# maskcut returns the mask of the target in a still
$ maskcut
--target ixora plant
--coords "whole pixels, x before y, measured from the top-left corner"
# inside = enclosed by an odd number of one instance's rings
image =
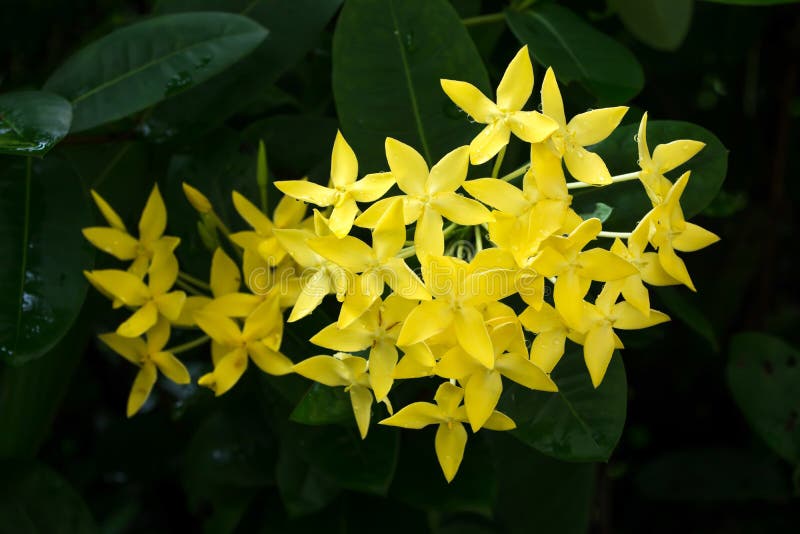
[[[180,239],[166,235],[167,210],[157,187],[152,190],[134,236],[109,204],[95,192],[94,199],[108,226],[84,228],[84,235],[94,246],[129,264],[127,268],[86,271],[86,278],[117,307],[127,307],[132,313],[114,332],[99,335],[102,342],[138,367],[126,410],[131,417],[143,406],[160,373],[178,385],[192,380],[179,353],[208,342],[213,368],[197,381],[220,396],[232,389],[252,363],[270,376],[296,373],[324,385],[347,390],[361,438],[367,438],[375,402],[384,404],[389,414],[377,424],[416,429],[436,424],[435,450],[447,482],[456,477],[470,432],[513,430],[516,421],[496,408],[509,381],[550,396],[560,389],[551,376],[564,355],[567,340],[582,346],[585,368],[595,389],[601,386],[615,350],[624,348],[616,331],[647,328],[669,320],[667,315],[651,308],[648,286],[684,285],[696,290],[679,252],[694,252],[719,240],[716,235],[686,220],[680,201],[692,176],[688,170],[672,181],[665,174],[683,165],[704,148],[703,142],[680,139],[648,148],[646,112],[642,117],[636,138],[639,162],[630,161],[631,172],[612,176],[602,157],[591,149],[614,132],[629,108],[613,107],[586,111],[567,120],[555,73],[548,67],[541,86],[541,111],[524,111],[534,89],[534,72],[526,46],[510,62],[492,100],[469,82],[441,79],[444,93],[475,122],[486,125],[468,146],[456,147],[430,168],[417,149],[391,137],[384,140],[388,171],[360,176],[357,156],[339,132],[333,144],[329,185],[323,186],[307,180],[276,181],[273,185],[285,194],[270,217],[266,210],[267,167],[264,150],[259,153],[257,182],[263,193],[261,208],[234,190],[230,193],[236,210],[252,230],[231,233],[204,194],[185,182],[185,196],[200,215],[202,232],[218,231],[228,239],[213,252],[208,283],[180,271],[175,251]],[[577,189],[610,187],[625,181],[639,181],[653,207],[627,232],[605,231],[600,217],[577,213],[572,202]],[[284,331],[315,311],[329,294],[340,303],[338,319],[309,339],[323,353],[305,359],[281,350]],[[390,401],[400,381],[439,380],[433,397],[394,407]],[[502,177],[498,173],[512,135],[529,145],[530,163]],[[170,347],[171,331],[190,328],[202,330],[201,338]],[[467,179],[469,167],[494,161],[491,177]],[[463,255],[466,240],[475,254]],[[307,203],[318,207],[307,214]]]

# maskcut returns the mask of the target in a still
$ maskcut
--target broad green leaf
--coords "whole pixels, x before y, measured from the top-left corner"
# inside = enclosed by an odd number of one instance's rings
[[[288,445],[281,448],[276,467],[276,482],[284,505],[289,515],[294,516],[305,515],[319,511],[336,497],[341,491],[329,479],[321,475],[304,461]]]
[[[755,6],[767,6],[785,4],[798,3],[800,0],[702,0],[706,2],[725,4]]]
[[[695,124],[679,121],[647,121],[647,140],[651,153],[658,144],[680,139],[698,140],[706,143],[706,147],[681,167],[666,174],[673,181],[687,170],[692,170],[689,182],[681,198],[681,204],[686,218],[691,218],[708,206],[717,194],[726,176],[728,151],[714,134]],[[631,231],[635,225],[652,207],[640,182],[634,180],[597,188],[586,188],[573,191],[575,209],[580,212],[589,210],[597,202],[603,202],[615,208],[607,221],[608,230]],[[608,138],[592,148],[602,156],[612,175],[627,173],[638,170],[638,155],[635,137],[638,131],[637,123],[617,128]]]
[[[161,0],[155,11],[160,14],[193,11],[224,11],[248,16],[268,29],[269,35],[250,55],[229,69],[226,73],[159,105],[146,123],[151,130],[150,136],[157,139],[183,134],[194,135],[211,130],[235,113],[248,111],[258,99],[263,98],[271,86],[283,73],[296,64],[317,44],[324,29],[341,5],[342,0],[262,0],[255,2],[251,0]],[[196,112],[202,108],[202,115]]]
[[[640,41],[658,50],[674,51],[682,44],[688,32],[691,23],[694,0],[611,0],[611,5],[617,12],[626,28]]]
[[[343,133],[355,150],[363,172],[387,169],[384,151],[385,137],[391,136],[414,147],[431,164],[453,149],[470,142],[477,130],[448,98],[440,87],[440,78],[446,78],[468,81],[489,95],[489,83],[480,56],[453,7],[444,0],[349,0],[342,10],[335,31],[333,45],[333,90]]]
[[[581,218],[585,220],[592,218],[598,218],[602,223],[606,221],[613,211],[613,208],[601,202],[595,203],[593,210],[584,213],[580,213]]]
[[[41,91],[21,91],[0,95],[0,154],[43,156],[68,133],[72,119],[72,108],[69,102],[57,94]]]
[[[694,295],[689,295],[685,287],[657,287],[655,292],[673,318],[678,319],[708,342],[714,352],[719,352],[720,348],[716,332],[708,317],[694,302],[698,298]]]
[[[86,294],[87,283],[81,271],[92,267],[94,252],[81,234],[81,228],[91,225],[93,219],[89,197],[77,177],[61,159],[31,160],[16,160],[0,167],[0,246],[6,256],[0,264],[0,360],[18,365],[43,355],[61,339],[76,319]]]
[[[621,103],[631,99],[641,91],[644,81],[642,67],[632,53],[622,45],[593,27],[567,8],[549,3],[537,4],[525,12],[507,11],[506,16],[509,27],[520,42],[528,45],[535,61],[544,66],[552,66],[558,80],[564,84],[579,82],[602,103]]]
[[[518,428],[511,431],[514,436],[543,453],[567,461],[607,461],[621,436],[626,416],[627,398],[627,386],[624,367],[619,353],[615,353],[602,383],[597,389],[593,387],[583,359],[581,347],[569,347],[561,361],[551,373],[560,390],[555,393],[533,391],[514,384],[505,387],[499,409],[514,419]]]
[[[66,480],[49,468],[37,462],[7,461],[0,463],[0,471],[3,475],[0,479],[0,532],[19,534],[41,534],[57,532],[63,534],[90,534],[97,531],[94,520],[88,507],[82,498]]]
[[[291,414],[290,419],[296,422],[309,425],[316,425],[349,422],[354,418],[349,394],[341,388],[332,388],[318,383],[314,383]]]
[[[45,84],[45,89],[58,93],[71,101],[74,113],[72,131],[80,131],[119,119],[146,108],[204,81],[220,72],[253,50],[269,33],[257,23],[245,17],[224,13],[190,13],[155,17],[115,31],[80,50],[57,69]]]
[[[753,430],[781,457],[795,464],[800,460],[800,364],[800,352],[780,339],[770,335],[756,332],[747,332],[736,335],[732,340],[730,360],[727,367],[727,380],[735,401]]]

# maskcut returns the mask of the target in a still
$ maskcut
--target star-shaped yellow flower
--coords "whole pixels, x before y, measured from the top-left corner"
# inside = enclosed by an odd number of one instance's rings
[[[489,160],[509,143],[511,133],[528,143],[537,143],[544,140],[559,128],[552,119],[536,111],[522,111],[532,92],[534,83],[534,74],[527,46],[524,46],[515,56],[507,68],[497,88],[497,103],[493,102],[472,85],[466,82],[444,79],[440,81],[444,91],[452,101],[479,123],[487,125],[482,131],[470,144],[470,158],[473,165],[481,164]]]
[[[331,187],[326,187],[304,180],[278,181],[273,184],[285,194],[296,199],[311,203],[321,207],[333,206],[329,224],[331,230],[337,237],[343,237],[348,234],[359,210],[356,202],[372,202],[383,196],[395,182],[391,173],[376,173],[367,175],[358,181],[358,163],[355,154],[339,131],[337,133],[332,153],[330,179]]]
[[[543,113],[558,122],[558,130],[553,133],[547,141],[555,152],[563,158],[569,172],[575,179],[589,184],[600,185],[611,183],[611,176],[605,164],[599,155],[588,151],[584,147],[598,143],[610,135],[620,122],[629,108],[622,106],[593,110],[576,115],[567,123],[561,95],[552,67],[548,69],[545,75],[541,92]]]
[[[147,332],[146,341],[140,337],[130,338],[114,333],[100,334],[99,339],[117,353],[140,368],[129,395],[127,406],[127,416],[131,417],[138,412],[149,396],[157,378],[158,371],[177,384],[189,384],[190,376],[184,365],[170,352],[162,350],[170,338],[170,327],[168,321],[161,319]]]
[[[411,429],[419,429],[432,424],[439,424],[435,439],[435,450],[444,475],[449,484],[456,474],[462,461],[467,440],[467,432],[463,424],[467,419],[466,409],[461,403],[464,398],[464,389],[446,382],[439,386],[434,399],[436,403],[416,402],[405,407],[389,418],[382,420],[379,424],[394,426]],[[517,426],[509,417],[497,411],[493,411],[482,427],[492,430],[504,431],[513,429]]]

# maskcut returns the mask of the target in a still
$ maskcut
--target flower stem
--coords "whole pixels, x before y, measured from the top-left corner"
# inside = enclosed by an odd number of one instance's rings
[[[611,178],[612,182],[610,183],[616,183],[638,179],[641,171],[636,171],[628,173],[614,176]],[[575,189],[593,187],[601,187],[608,184],[591,184],[583,182],[571,182],[567,184],[567,189]]]
[[[476,251],[479,252],[483,250],[483,239],[481,233],[483,228],[479,225],[474,227]]]
[[[494,164],[492,174],[492,178],[497,178],[498,175],[503,162],[504,157],[506,152],[506,147],[504,146],[500,151],[497,156]]]
[[[530,162],[521,167],[499,178],[499,179],[507,182],[512,180],[526,173],[530,166]]]
[[[462,19],[462,23],[466,26],[471,26],[491,23],[498,22],[502,21],[505,17],[504,13],[500,12],[494,13],[481,15],[473,17]]]
[[[611,238],[621,238],[625,239],[629,238],[633,234],[630,232],[620,232],[602,231],[598,233],[598,237]]]
[[[178,354],[192,349],[205,343],[210,339],[208,335],[204,335],[196,339],[183,344],[179,345],[175,347],[166,349],[165,352],[169,352],[173,354]]]
[[[179,278],[175,281],[175,285],[179,287],[188,293],[194,296],[206,296],[196,288],[190,285]]]
[[[210,291],[211,289],[209,284],[198,278],[192,276],[182,271],[179,271],[178,276],[182,280],[195,286],[200,289]]]

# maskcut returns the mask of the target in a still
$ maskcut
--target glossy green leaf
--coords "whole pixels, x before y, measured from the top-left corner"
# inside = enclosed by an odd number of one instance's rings
[[[788,461],[797,464],[800,458],[800,352],[780,339],[770,335],[755,332],[737,334],[731,341],[730,359],[727,369],[727,380],[735,401],[754,431],[779,455]]]
[[[702,0],[706,2],[735,5],[758,6],[767,6],[785,4],[798,3],[800,0]]]
[[[69,102],[60,96],[52,93],[41,91],[22,91],[0,95],[0,154],[43,156],[68,133],[72,119],[72,108]]]
[[[708,342],[714,352],[719,352],[720,348],[716,332],[708,317],[698,306],[695,301],[701,298],[697,294],[690,294],[685,287],[659,287],[654,289],[658,297],[664,305],[666,311],[674,318],[679,320]]]
[[[477,126],[470,126],[466,116],[450,101],[441,88],[439,79],[446,78],[468,81],[489,95],[489,83],[480,56],[453,7],[445,0],[349,0],[343,8],[336,27],[333,45],[333,90],[343,133],[355,150],[363,171],[386,170],[384,142],[387,135],[396,138],[418,150],[429,163],[434,163],[446,153],[469,142],[477,132]]]
[[[208,131],[238,111],[248,111],[256,100],[263,97],[272,83],[317,45],[325,27],[341,5],[342,0],[262,0],[255,2],[251,0],[161,0],[155,11],[160,14],[199,11],[223,11],[245,15],[267,28],[270,34],[251,54],[229,69],[226,73],[158,105],[146,123],[151,137],[158,139],[184,134],[194,135]],[[202,115],[196,112],[202,108]]]
[[[283,446],[280,452],[276,468],[276,480],[282,500],[290,516],[305,515],[319,511],[335,498],[340,492],[339,488],[307,463],[289,447]]]
[[[674,181],[686,170],[692,170],[689,182],[681,198],[681,205],[687,218],[693,217],[709,205],[719,191],[726,176],[728,151],[714,134],[695,124],[679,121],[663,121],[651,120],[647,126],[647,140],[651,153],[658,144],[680,139],[690,139],[705,142],[706,147],[681,167],[670,172],[666,175]],[[573,190],[574,206],[580,212],[588,210],[597,202],[604,202],[615,209],[607,221],[608,230],[631,231],[635,225],[652,207],[640,182],[634,180],[599,188]],[[638,155],[635,137],[638,131],[637,123],[617,128],[608,138],[592,148],[602,156],[612,174],[622,174],[638,170]]]
[[[82,187],[79,179],[61,159],[49,158],[45,160],[18,160],[0,167],[0,248],[6,257],[0,264],[0,360],[14,364],[20,364],[43,355],[59,341],[76,319],[86,294],[87,283],[81,271],[92,267],[94,252],[82,236],[81,228],[91,225],[93,218],[88,194]]]
[[[190,13],[155,17],[115,31],[83,48],[58,68],[44,85],[46,89],[60,94],[72,102],[74,113],[72,131],[80,131],[125,117],[196,85],[217,74],[253,50],[267,35],[267,31],[254,21],[242,16],[224,13]]]
[[[624,367],[619,353],[615,353],[602,383],[597,389],[593,387],[583,359],[581,347],[574,346],[569,348],[551,375],[559,387],[558,393],[552,393],[529,390],[513,383],[505,386],[499,409],[514,419],[518,429],[511,431],[512,435],[543,453],[566,461],[607,461],[621,436],[626,416],[627,398],[627,385]]]
[[[97,531],[91,512],[79,494],[59,475],[44,465],[32,462],[7,461],[0,463],[0,472],[4,473],[0,479],[0,532],[19,534],[44,534],[57,532],[63,534],[90,534]]]
[[[682,44],[689,30],[692,18],[694,0],[612,0],[610,3],[621,19],[626,28],[640,41],[658,50],[674,51]]]
[[[509,27],[520,42],[528,45],[535,61],[544,66],[552,66],[559,81],[565,84],[578,82],[602,102],[621,103],[631,99],[641,91],[644,81],[642,67],[632,53],[622,45],[593,27],[567,8],[553,4],[534,5],[530,10],[523,12],[508,10],[506,16]]]
[[[315,425],[348,422],[354,418],[349,394],[345,392],[343,388],[332,388],[318,383],[314,383],[293,411],[290,417],[293,421],[304,424]]]

